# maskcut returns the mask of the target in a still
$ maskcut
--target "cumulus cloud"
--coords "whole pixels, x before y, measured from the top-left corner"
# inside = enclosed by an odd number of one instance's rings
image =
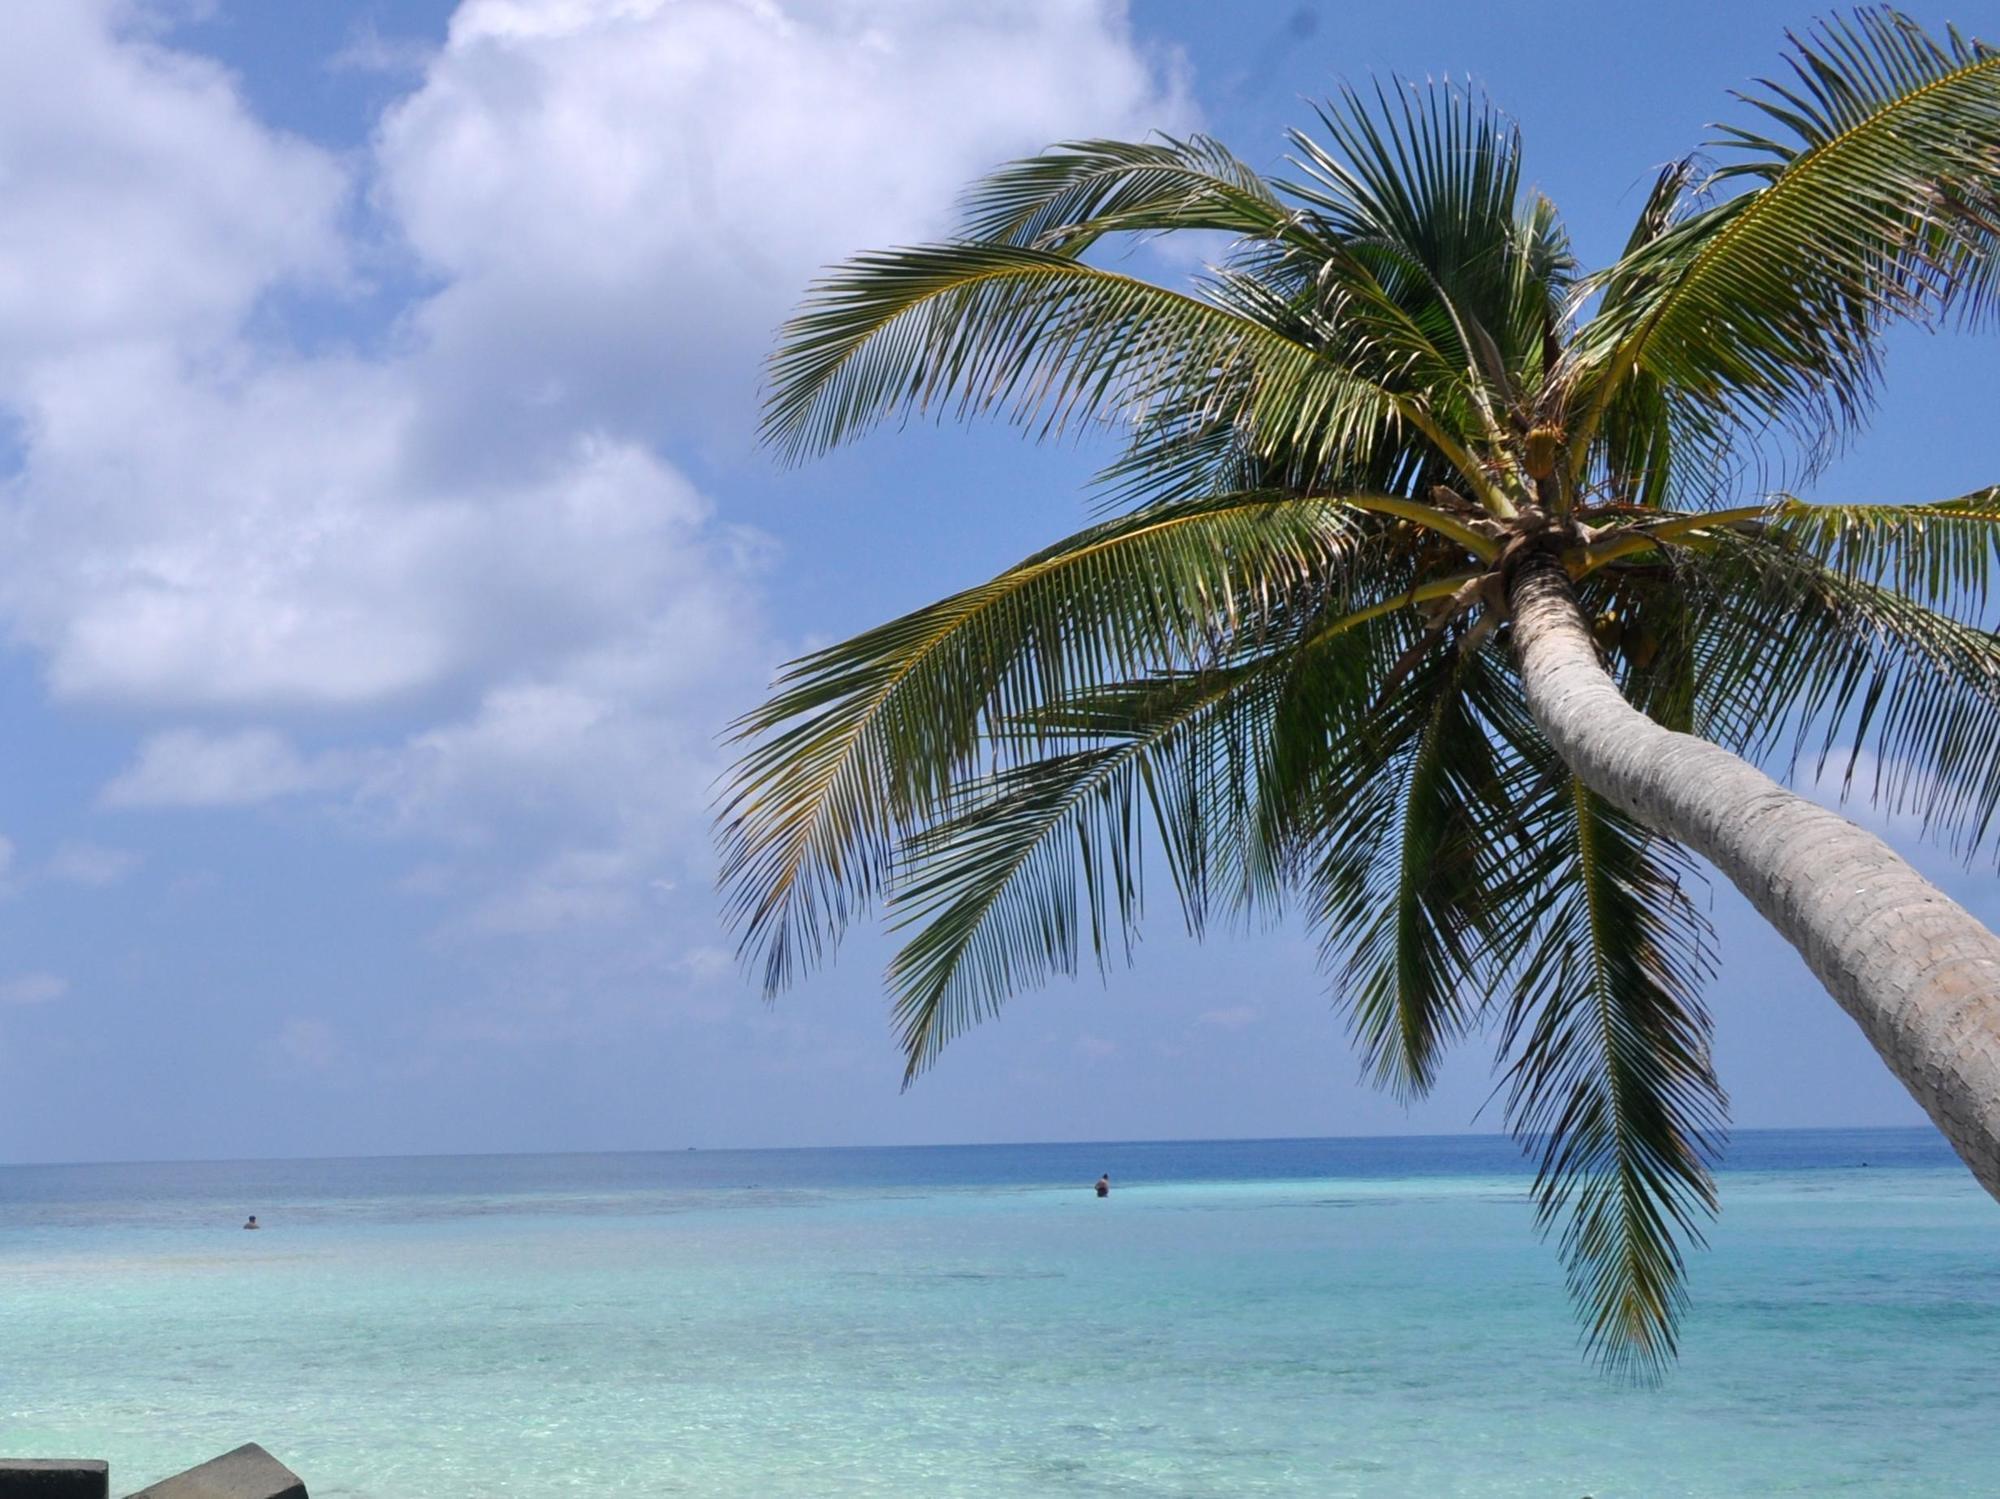
[[[567,0],[559,4],[466,0],[422,88],[390,111],[381,133],[378,195],[417,253],[450,282],[419,314],[458,399],[457,424],[480,434],[503,409],[515,431],[604,419],[687,435],[724,414],[730,431],[741,432],[769,332],[819,265],[862,248],[937,234],[965,180],[1054,139],[1183,125],[1188,111],[1175,83],[1137,53],[1117,7],[1069,0],[997,0],[954,6],[895,0]]]
[[[103,788],[100,800],[106,807],[214,807],[251,805],[280,797],[340,786],[354,774],[339,755],[304,758],[284,736],[265,728],[212,734],[198,729],[174,729],[148,737],[134,764]]]
[[[412,371],[333,361],[268,368],[243,383],[186,382],[153,350],[98,360],[44,382],[26,476],[8,526],[13,547],[40,565],[0,577],[0,596],[24,636],[43,649],[58,694],[142,706],[237,708],[368,706],[535,663],[633,628],[656,609],[715,593],[711,580],[736,568],[730,537],[710,534],[708,507],[675,468],[635,443],[576,433],[502,476],[422,474],[406,437],[424,391]]]
[[[878,0],[464,0],[441,48],[421,53],[363,35],[335,65],[404,68],[412,82],[361,153],[345,157],[258,121],[225,71],[174,48],[136,0],[26,7],[0,66],[0,408],[13,425],[16,466],[0,483],[0,622],[40,663],[56,698],[127,716],[141,742],[100,796],[108,808],[218,808],[315,796],[391,835],[434,843],[423,886],[456,901],[455,928],[468,935],[647,926],[676,889],[706,891],[715,729],[756,692],[775,646],[762,601],[772,549],[687,478],[694,459],[746,447],[760,353],[815,267],[859,248],[940,233],[966,178],[1053,139],[1186,127],[1189,112],[1171,60],[1142,56],[1115,0],[989,0],[968,6]],[[687,942],[630,948],[670,977]],[[342,298],[366,290],[373,309],[337,340]],[[318,308],[312,341],[293,336],[299,306]]]
[[[113,0],[66,0],[62,4],[9,7],[7,47],[0,49],[0,139],[7,144],[0,216],[0,381],[18,393],[77,360],[142,341],[172,341],[184,354],[197,355],[232,337],[258,298],[275,285],[335,282],[345,274],[347,247],[337,227],[351,184],[333,155],[258,124],[247,114],[226,72],[209,61],[159,46],[134,25],[142,12]]]
[[[408,700],[591,639],[649,627],[649,604],[742,560],[655,440],[727,408],[740,428],[753,404],[758,353],[815,266],[859,247],[938,231],[965,177],[1053,137],[1180,123],[1186,106],[1135,49],[1113,7],[1053,0],[942,8],[882,0],[788,7],[748,0],[579,0],[559,5],[466,0],[417,88],[385,117],[363,187],[426,276],[385,353],[304,355],[252,315],[290,284],[336,280],[357,252],[342,215],[356,189],[339,158],[258,123],[219,69],[132,33],[129,8],[102,2],[35,9],[36,45],[10,48],[0,136],[37,143],[7,187],[11,239],[0,243],[0,342],[14,357],[0,394],[21,420],[23,460],[0,512],[12,565],[0,571],[0,605],[64,696],[157,708],[349,707]],[[83,78],[86,110],[53,80]]]

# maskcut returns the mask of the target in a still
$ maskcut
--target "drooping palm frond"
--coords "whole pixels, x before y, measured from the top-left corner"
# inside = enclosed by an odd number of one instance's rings
[[[1848,782],[1864,755],[1876,761],[1870,794],[1892,808],[1919,808],[1927,828],[1971,853],[1986,840],[2000,787],[2000,638],[1962,618],[1983,610],[2000,556],[2000,491],[1990,489],[1930,504],[1816,505],[1781,495],[1768,504],[1707,515],[1664,516],[1621,531],[1603,555],[1660,562],[1612,581],[1631,609],[1649,608],[1653,624],[1634,628],[1633,646],[1650,630],[1652,655],[1626,677],[1626,691],[1645,707],[1672,674],[1683,710],[1668,722],[1759,758],[1789,745],[1791,766],[1810,754],[1816,777],[1835,753],[1845,757]],[[1684,622],[1665,641],[1657,625],[1668,616]]]
[[[1756,184],[1650,237],[1602,275],[1606,302],[1571,347],[1565,381],[1584,441],[1593,440],[1608,408],[1629,380],[1649,375],[1672,400],[1678,419],[1695,430],[1757,433],[1772,423],[1787,427],[1812,447],[1852,424],[1869,405],[1878,364],[1877,334],[1886,321],[1948,307],[1971,319],[1991,308],[2000,275],[1991,231],[1960,203],[1987,203],[2000,183],[2000,55],[1953,32],[1941,43],[1886,7],[1827,22],[1795,43],[1792,83],[1767,82],[1749,101],[1775,134],[1725,126],[1724,144],[1743,154],[1720,178]]]
[[[1544,1231],[1557,1230],[1571,1291],[1583,1314],[1585,1343],[1607,1367],[1642,1379],[1656,1374],[1673,1355],[1684,1298],[1684,1245],[1703,1243],[1702,1224],[1716,1206],[1708,1163],[1719,1149],[1727,1105],[1709,1059],[1709,1020],[1700,993],[1712,970],[1712,932],[1684,887],[1695,877],[1692,859],[1586,789],[1546,754],[1532,753],[1524,765],[1518,893],[1504,925],[1505,951],[1522,955],[1506,1000],[1502,1047],[1511,1057],[1507,1101],[1511,1126],[1538,1157],[1534,1190]]]
[[[1356,1044],[1375,1080],[1406,1099],[1429,1091],[1448,1045],[1464,1034],[1484,1005],[1484,982],[1493,971],[1495,886],[1511,843],[1505,775],[1481,709],[1511,690],[1491,652],[1441,640],[1399,690],[1383,699],[1354,735],[1374,747],[1382,760],[1341,796],[1317,795],[1313,819],[1317,853],[1307,879],[1311,913]]]
[[[980,182],[964,196],[962,228],[965,238],[1077,256],[1105,235],[1168,230],[1219,231],[1239,236],[1282,239],[1295,230],[1296,219],[1261,176],[1212,138],[1196,135],[1183,140],[1167,137],[1141,142],[1094,140],[1066,143],[1004,167]]]
[[[1357,598],[1348,564],[1361,523],[1375,510],[1423,523],[1382,533],[1393,551],[1428,525],[1451,535],[1460,522],[1394,496],[1311,497],[1259,491],[1149,508],[1091,528],[984,584],[793,664],[769,702],[734,726],[738,738],[751,742],[722,804],[723,882],[747,952],[761,954],[767,992],[783,989],[881,891],[898,838],[942,814],[983,753],[1012,740],[1048,706],[1094,683],[1209,663],[1259,637],[1304,592],[1337,614]],[[1388,610],[1447,596],[1464,581],[1451,575],[1368,607]],[[1468,532],[1465,545],[1490,554],[1490,543]],[[1383,583],[1378,559],[1369,586]]]
[[[1046,435],[1103,420],[1139,420],[1154,406],[1196,402],[1206,421],[1236,423],[1267,447],[1313,451],[1320,466],[1365,465],[1370,454],[1435,426],[1420,403],[1315,347],[1232,309],[1057,254],[1007,246],[960,242],[859,257],[814,286],[773,361],[764,436],[791,457],[826,450],[892,414],[945,409],[960,417],[1001,409]]]
[[[964,783],[947,817],[908,839],[890,905],[895,926],[917,932],[891,963],[889,982],[910,1079],[930,1065],[947,1041],[995,1010],[1009,994],[1076,971],[1086,949],[1102,964],[1116,951],[1128,956],[1141,904],[1148,846],[1170,874],[1188,925],[1199,932],[1219,891],[1232,909],[1247,909],[1279,854],[1258,845],[1272,825],[1259,815],[1289,699],[1307,698],[1307,711],[1345,716],[1363,714],[1384,658],[1409,641],[1410,627],[1389,611],[1358,611],[1318,622],[1311,650],[1298,651],[1296,636],[1240,662],[1100,687],[1038,709],[1030,738],[1046,752]],[[1350,785],[1368,785],[1378,762],[1367,753],[1344,770]]]
[[[1842,576],[1891,589],[1931,608],[1976,613],[1985,604],[1993,575],[2000,566],[2000,487],[1990,487],[1950,500],[1920,504],[1854,504],[1808,503],[1791,496],[1777,496],[1769,514],[1756,522],[1753,531],[1790,546]]]
[[[1699,680],[1698,732],[1750,755],[1786,754],[1795,770],[1821,779],[1833,763],[1848,787],[1865,758],[1874,762],[1867,795],[1885,810],[1914,813],[1927,832],[1950,841],[1970,858],[1991,836],[2000,806],[2000,637],[1771,537],[1728,536],[1676,562],[1675,586],[1701,623],[1695,647]]]
[[[1581,577],[1620,559],[1648,556],[1675,546],[1703,550],[1717,537],[1761,537],[1845,574],[1898,589],[1933,607],[1976,611],[1985,601],[1993,565],[2000,560],[2000,488],[1989,487],[1949,500],[1924,503],[1810,503],[1780,492],[1761,504],[1634,516],[1576,554],[1574,571]]]
[[[1042,984],[1053,973],[1074,974],[1086,945],[1102,967],[1116,943],[1128,957],[1140,912],[1148,814],[1169,821],[1156,786],[1172,795],[1188,779],[1214,800],[1201,802],[1204,836],[1231,824],[1227,797],[1244,783],[1203,756],[1201,740],[1218,741],[1240,756],[1247,745],[1227,724],[1255,711],[1270,674],[1267,665],[1215,669],[1120,695],[1133,700],[1124,708],[1073,707],[1070,715],[1095,724],[1086,747],[1058,750],[965,784],[949,817],[908,840],[892,906],[895,926],[918,930],[889,966],[889,983],[910,1080],[931,1064],[949,1040],[996,1009],[1008,995]]]
[[[1128,957],[1140,910],[1144,856],[1141,795],[1142,757],[1140,750],[1102,747],[1057,753],[997,772],[964,791],[965,810],[907,840],[896,906],[898,922],[920,924],[889,967],[888,982],[905,1063],[905,1086],[959,1033],[996,1012],[1005,997],[1039,986],[1053,973],[1073,975],[1087,946],[1103,965],[1109,944],[1121,939]]]
[[[993,730],[1083,686],[1210,659],[1218,628],[1249,619],[1288,586],[1335,587],[1354,512],[1339,500],[1256,493],[1195,500],[1098,525],[983,584],[813,655],[788,668],[771,700],[734,726],[738,738],[751,742],[721,808],[723,879],[748,950],[762,953],[767,989],[780,989],[880,890],[899,830],[942,810]]]
[[[1141,898],[1146,844],[1171,878],[1187,926],[1199,935],[1217,908],[1236,914],[1276,905],[1311,835],[1301,828],[1301,808],[1359,807],[1410,731],[1400,695],[1380,705],[1382,722],[1363,734],[1352,730],[1373,713],[1383,675],[1424,630],[1419,610],[1446,602],[1466,581],[1466,574],[1421,581],[1403,528],[1348,537],[1347,576],[1402,590],[1362,605],[1338,588],[1310,587],[1271,604],[1217,646],[1213,664],[1072,690],[1050,683],[1043,701],[1014,700],[1011,717],[991,722],[993,770],[963,780],[936,821],[906,833],[888,904],[895,927],[916,932],[892,962],[889,978],[910,1078],[931,1064],[947,1041],[996,1008],[1008,993],[1075,971],[1087,946],[1099,963],[1130,945]]]
[[[1711,1068],[1701,988],[1712,971],[1712,933],[1688,894],[1693,861],[1581,787],[1541,741],[1502,654],[1441,652],[1401,711],[1416,727],[1366,795],[1332,818],[1314,881],[1327,934],[1355,943],[1348,967],[1358,1038],[1384,1081],[1414,1091],[1429,1079],[1443,1046],[1496,1006],[1507,1054],[1509,1122],[1539,1160],[1535,1188],[1541,1225],[1557,1235],[1592,1352],[1607,1366],[1641,1378],[1654,1375],[1672,1354],[1681,1307],[1685,1247],[1698,1244],[1715,1199],[1707,1164],[1719,1146],[1726,1104]]]

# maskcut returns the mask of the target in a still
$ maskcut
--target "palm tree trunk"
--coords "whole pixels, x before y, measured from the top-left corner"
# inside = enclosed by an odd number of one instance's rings
[[[1699,738],[1665,729],[1628,704],[1603,666],[1565,571],[1553,556],[1529,555],[1509,581],[1513,638],[1531,712],[1557,751],[1586,785],[1657,831],[1693,848],[1720,870],[1798,951],[1814,974],[1850,1015],[1990,1193],[2000,1199],[2000,939],[1903,861],[1887,844],[1834,813],[1790,792],[1736,755]]]

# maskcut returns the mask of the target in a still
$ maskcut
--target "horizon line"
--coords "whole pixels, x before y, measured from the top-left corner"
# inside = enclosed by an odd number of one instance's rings
[[[852,1142],[803,1145],[697,1145],[535,1150],[393,1151],[316,1155],[130,1157],[62,1160],[0,1160],[0,1170],[97,1166],[236,1165],[327,1163],[361,1161],[538,1158],[707,1154],[766,1154],[844,1151],[995,1150],[1192,1145],[1349,1143],[1465,1140],[1516,1140],[1508,1130],[1484,1131],[1423,1131],[1399,1134],[1317,1135],[1168,1136],[1086,1140],[940,1141],[913,1143]],[[1790,1126],[1752,1126],[1722,1131],[1723,1140],[1755,1135],[1845,1133],[1940,1133],[1927,1121],[1911,1124],[1862,1124]]]

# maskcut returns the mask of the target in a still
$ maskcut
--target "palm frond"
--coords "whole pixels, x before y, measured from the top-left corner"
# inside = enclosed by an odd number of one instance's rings
[[[1086,944],[1101,968],[1116,949],[1129,957],[1141,908],[1149,822],[1168,850],[1190,923],[1198,923],[1206,898],[1207,844],[1250,827],[1245,805],[1257,737],[1254,726],[1275,686],[1282,658],[1086,694],[1054,715],[1092,741],[973,779],[962,787],[950,816],[907,839],[891,905],[897,928],[919,928],[890,964],[889,981],[909,1082],[932,1063],[949,1040],[997,1010],[1006,998],[1057,973],[1074,974]]]
[[[1880,538],[1832,542],[1829,560],[1778,535],[1725,533],[1675,559],[1674,582],[1700,626],[1695,646],[1699,686],[1697,731],[1747,755],[1785,754],[1795,774],[1808,767],[1817,779],[1839,760],[1843,785],[1850,789],[1865,757],[1874,763],[1865,794],[1885,811],[1914,813],[1927,833],[1950,842],[1969,858],[1992,837],[2000,810],[2000,637],[1926,606],[1918,598],[1841,565],[1840,547],[1867,555]],[[1933,573],[1948,588],[1966,561],[1955,538],[1940,538],[1947,555]],[[1895,574],[1914,568],[1933,576],[1931,565],[1892,554],[1886,562]]]
[[[965,238],[1075,256],[1107,234],[1172,230],[1220,231],[1244,237],[1282,238],[1295,231],[1296,221],[1259,174],[1210,137],[1196,135],[1183,139],[1164,137],[1143,142],[1092,140],[1065,143],[1002,168],[976,185],[964,196],[962,228]]]
[[[1712,969],[1712,933],[1684,887],[1695,876],[1692,859],[1595,795],[1543,752],[1524,762],[1520,894],[1510,909],[1507,948],[1524,956],[1510,986],[1502,1044],[1514,1059],[1507,1074],[1509,1122],[1538,1157],[1534,1191],[1544,1232],[1560,1229],[1559,1246],[1584,1323],[1584,1342],[1607,1368],[1639,1378],[1654,1376],[1673,1355],[1684,1298],[1684,1246],[1702,1243],[1702,1223],[1715,1209],[1709,1168],[1726,1118],[1726,1101],[1711,1067],[1708,1018],[1699,994]]]
[[[2000,564],[2000,487],[1988,487],[1951,500],[1918,504],[1819,504],[1779,495],[1769,515],[1757,522],[1756,529],[1792,546],[1837,574],[1888,588],[1930,608],[1976,611],[1986,600],[1995,566]]]
[[[1144,859],[1138,817],[1141,756],[1135,749],[1097,748],[1050,755],[968,785],[961,795],[967,809],[907,840],[895,906],[903,923],[925,922],[892,961],[887,974],[909,1085],[956,1035],[997,1012],[1005,998],[1041,984],[1053,973],[1075,974],[1085,935],[1101,966],[1115,933],[1129,952],[1140,908]]]
[[[1304,771],[1320,801],[1356,802],[1376,783],[1388,749],[1380,736],[1344,733],[1365,716],[1385,664],[1406,647],[1417,627],[1404,597],[1349,612],[1309,609],[1250,655],[1209,668],[1100,685],[1036,709],[1021,730],[1041,754],[963,782],[946,817],[906,838],[890,905],[898,929],[919,929],[891,963],[890,982],[910,1079],[930,1065],[948,1040],[996,1010],[1010,993],[1076,970],[1086,945],[1101,967],[1115,951],[1130,952],[1142,901],[1146,835],[1170,874],[1188,927],[1199,934],[1219,896],[1235,911],[1276,899],[1296,836],[1292,817],[1272,815],[1275,802],[1300,794],[1286,780]]]
[[[1579,437],[1593,440],[1611,403],[1630,380],[1650,375],[1691,428],[1754,435],[1775,422],[1814,448],[1855,421],[1870,403],[1879,359],[1877,334],[1884,322],[1949,307],[1972,318],[1991,308],[1996,287],[1995,240],[1971,206],[1988,204],[2000,179],[2000,55],[1953,32],[1941,43],[1886,7],[1827,22],[1794,43],[1792,83],[1771,82],[1749,100],[1773,134],[1726,126],[1722,144],[1743,156],[1716,180],[1756,184],[1653,235],[1601,276],[1607,300],[1572,348],[1566,382],[1580,405]]]
[[[1365,455],[1425,417],[1396,393],[1255,319],[1191,296],[1050,252],[965,242],[860,256],[816,284],[784,331],[773,362],[763,435],[789,457],[825,451],[889,415],[946,407],[960,418],[1001,408],[1045,435],[1101,419],[1140,420],[1155,405],[1195,401],[1208,421],[1238,422],[1266,445],[1311,449],[1326,457]]]
[[[1505,779],[1479,705],[1509,688],[1493,653],[1441,640],[1406,682],[1348,733],[1374,746],[1382,761],[1337,797],[1324,797],[1314,810],[1320,853],[1309,880],[1313,922],[1336,969],[1336,993],[1350,1017],[1352,1034],[1376,1082],[1406,1099],[1428,1092],[1448,1044],[1466,1031],[1482,1003],[1482,982],[1491,970],[1493,888],[1506,839]]]
[[[1470,481],[1475,495],[1483,495],[1484,470],[1456,434],[1491,434],[1490,402],[1477,372],[1459,359],[1451,313],[1437,297],[1385,286],[1379,274],[1382,256],[1334,244],[1313,259],[1310,284],[1295,285],[1285,256],[1252,253],[1215,273],[1208,294],[1219,305],[1314,348],[1337,367],[1387,392],[1421,395],[1397,405],[1410,427],[1410,443],[1368,445],[1306,441],[1286,430],[1252,429],[1252,450],[1266,461],[1285,459],[1296,482],[1322,486],[1369,481],[1389,488],[1408,468],[1412,450],[1448,453],[1460,484]]]
[[[1448,314],[1459,363],[1503,389],[1528,357],[1539,356],[1539,327],[1523,326],[1508,315],[1516,305],[1513,256],[1520,216],[1520,134],[1481,95],[1447,85],[1400,85],[1376,88],[1373,107],[1351,88],[1317,113],[1331,151],[1311,136],[1295,132],[1292,139],[1306,180],[1286,189],[1315,207],[1331,233],[1380,255],[1380,277],[1386,286],[1418,292]],[[1566,256],[1550,262],[1550,272],[1566,268]]]
[[[898,831],[942,812],[996,730],[1093,683],[1211,662],[1219,648],[1218,629],[1254,633],[1264,610],[1284,607],[1292,587],[1342,593],[1340,564],[1355,513],[1340,500],[1255,493],[1207,498],[1106,522],[1033,557],[995,579],[793,663],[766,704],[738,721],[732,732],[748,744],[718,812],[728,913],[742,927],[745,952],[761,952],[767,991],[780,989],[880,891]]]

